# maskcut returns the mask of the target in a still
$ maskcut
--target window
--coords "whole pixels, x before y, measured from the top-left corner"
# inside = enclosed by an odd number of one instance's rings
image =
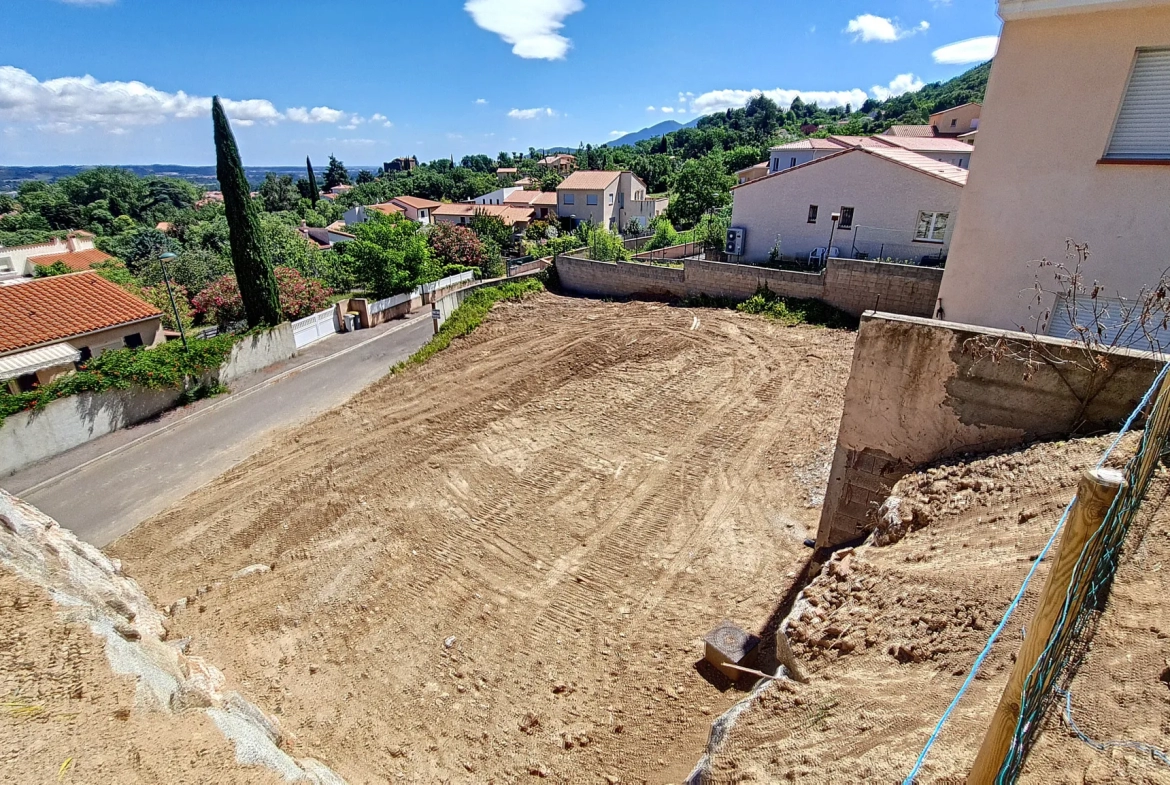
[[[780,171],[780,158],[775,158],[777,159],[773,159],[773,163],[772,172],[774,173]]]
[[[614,194],[609,192],[608,197],[608,206],[613,206],[614,204]]]
[[[840,219],[838,228],[842,230],[847,230],[852,228],[854,213],[854,207],[846,207],[842,206],[840,213]]]
[[[35,373],[25,374],[17,377],[16,382],[20,392],[32,392],[38,386],[38,379]]]
[[[797,164],[797,158],[792,156],[790,164],[790,167],[795,167]]]
[[[949,213],[923,211],[919,213],[918,222],[915,234],[915,241],[940,243],[944,242],[947,227],[949,220]]]
[[[575,205],[575,195],[571,193],[564,193],[564,205]]]
[[[819,208],[817,205],[810,205],[808,213],[808,223],[813,224],[817,223]]]
[[[951,120],[950,125],[951,128],[956,128],[957,126],[957,118]]]
[[[586,204],[589,206],[594,206],[598,205],[598,196],[595,194],[588,194]]]
[[[128,348],[139,348],[143,346],[143,341],[141,336],[138,332],[124,337],[124,345]]]
[[[1125,160],[1147,160],[1170,161],[1170,48],[1162,49],[1138,49],[1126,91],[1104,159]]]

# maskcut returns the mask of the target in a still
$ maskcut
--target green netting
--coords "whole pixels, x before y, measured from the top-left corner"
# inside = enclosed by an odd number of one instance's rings
[[[1143,501],[1159,461],[1170,452],[1170,385],[1164,368],[1155,383],[1156,394],[1137,452],[1126,464],[1124,472],[1126,481],[1100,527],[1087,542],[1076,564],[1062,612],[1047,646],[1024,682],[1020,711],[1011,747],[995,781],[1006,785],[1016,782],[1026,756],[1053,700],[1058,682],[1063,678],[1070,678],[1069,665],[1075,658],[1079,649],[1075,644],[1083,640],[1088,628],[1104,609],[1117,568],[1125,539]],[[1102,466],[1116,446],[1117,442],[1102,459]]]

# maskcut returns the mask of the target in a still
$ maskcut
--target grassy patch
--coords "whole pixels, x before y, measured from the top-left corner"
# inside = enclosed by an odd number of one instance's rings
[[[773,292],[765,286],[760,288],[749,300],[740,302],[730,298],[701,296],[693,297],[683,301],[683,305],[689,307],[733,308],[740,312],[763,316],[789,326],[805,324],[838,329],[857,329],[859,320],[819,300],[784,297]]]
[[[451,315],[432,339],[408,359],[391,367],[391,373],[398,373],[412,366],[423,364],[436,354],[448,347],[455,338],[470,334],[481,324],[495,303],[502,301],[519,301],[532,294],[546,290],[544,284],[536,278],[526,278],[522,280],[479,289],[471,293]]]
[[[237,336],[225,335],[209,339],[189,340],[190,351],[186,351],[180,342],[173,341],[152,349],[125,349],[107,352],[86,362],[75,374],[68,375],[28,392],[14,394],[0,390],[0,425],[8,416],[24,411],[40,411],[52,401],[86,392],[97,393],[117,389],[127,389],[134,385],[155,389],[183,389],[188,378],[201,376],[220,367],[228,358]]]

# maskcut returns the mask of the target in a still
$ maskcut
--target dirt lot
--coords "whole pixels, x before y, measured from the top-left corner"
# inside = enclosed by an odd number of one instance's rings
[[[279,783],[280,779],[261,769],[236,765],[233,747],[204,712],[164,715],[135,708],[135,680],[113,674],[104,653],[104,641],[93,634],[86,624],[67,621],[45,591],[5,571],[0,571],[0,781],[7,783],[241,783]]]
[[[1095,464],[1110,440],[1098,438],[1035,446],[1017,452],[923,471],[904,478],[893,491],[903,500],[900,524],[884,529],[880,538],[833,562],[806,590],[807,604],[797,603],[790,632],[795,652],[808,669],[809,685],[772,688],[746,711],[713,761],[712,783],[815,782],[820,783],[901,782],[1054,527],[1083,470]],[[1170,726],[1169,656],[1170,520],[1165,472],[1148,497],[1142,519],[1132,532],[1110,602],[1086,660],[1072,684],[1074,719],[1094,739],[1140,741],[1165,748]],[[1047,572],[1048,560],[1039,568],[1031,590],[932,751],[918,783],[963,783],[1000,695]],[[1072,736],[1053,711],[1025,767],[1021,783],[1170,783],[1170,769],[1137,752],[1117,750],[1102,754]]]
[[[351,782],[518,782],[542,775],[555,782],[680,782],[705,745],[710,721],[743,695],[707,680],[697,671],[702,635],[726,618],[759,629],[788,590],[810,552],[801,543],[815,528],[852,353],[853,333],[785,327],[735,312],[541,297],[500,307],[481,328],[421,368],[384,380],[348,404],[291,434],[115,544],[111,550],[159,603],[197,599],[173,619],[173,635],[194,637],[192,653],[209,658],[297,737],[298,752],[319,758]],[[257,563],[274,567],[271,573],[227,582],[236,571]]]

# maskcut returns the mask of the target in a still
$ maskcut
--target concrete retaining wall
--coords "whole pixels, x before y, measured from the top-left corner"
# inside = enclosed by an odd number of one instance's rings
[[[291,358],[296,355],[296,350],[291,323],[283,323],[272,330],[247,336],[233,345],[229,358],[219,371],[218,378],[221,384],[227,385],[242,377]]]
[[[869,515],[883,502],[894,483],[920,466],[966,453],[989,452],[1039,439],[1067,437],[1074,432],[1097,432],[1117,429],[1136,407],[1163,365],[1148,353],[1121,351],[1110,354],[1110,372],[1093,376],[1070,363],[1057,367],[1045,362],[1031,369],[1030,378],[1023,360],[1008,358],[995,363],[972,352],[969,342],[980,339],[1009,341],[1019,348],[1027,345],[1018,334],[882,313],[863,316],[845,396],[845,405],[817,538],[818,547],[838,546],[862,536],[870,528]],[[1044,338],[1039,342],[1048,357],[1071,359],[1081,351],[1073,342]]]
[[[830,259],[824,271],[812,273],[785,271],[762,267],[691,259],[684,259],[682,269],[627,262],[598,262],[574,256],[561,255],[556,263],[561,285],[568,291],[589,296],[612,297],[681,297],[703,295],[745,300],[763,286],[782,296],[822,300],[854,316],[876,307],[899,314],[928,317],[932,315],[942,277],[941,269],[843,259]]]
[[[54,456],[109,433],[147,420],[175,406],[182,394],[180,390],[133,387],[126,390],[112,390],[100,393],[84,393],[50,402],[41,412],[22,412],[6,418],[0,426],[0,477],[10,475],[29,465]],[[229,357],[214,376],[221,384],[228,384],[246,375],[296,355],[291,324],[285,323],[273,330],[245,337],[233,346]]]

